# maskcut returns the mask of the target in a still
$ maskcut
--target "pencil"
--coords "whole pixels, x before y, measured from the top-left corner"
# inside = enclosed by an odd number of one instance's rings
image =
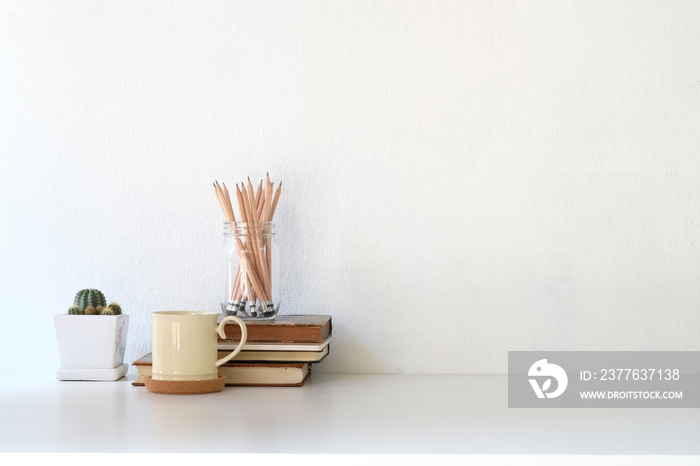
[[[262,215],[264,219],[265,224],[269,229],[268,225],[271,220],[271,206],[273,194],[273,185],[270,180],[269,173],[266,176],[265,197],[265,201]],[[271,288],[272,275],[271,266],[271,241],[269,237],[266,237],[264,241],[265,243],[265,258],[269,279],[270,289],[269,291],[272,295]],[[268,231],[264,232],[268,234]]]
[[[241,256],[241,269],[245,272],[247,280],[256,281],[251,278],[256,275],[256,269],[254,259],[250,261],[250,249],[252,246],[251,238],[247,237],[245,241],[245,247]],[[239,206],[240,215],[247,228],[249,228],[249,209],[244,198],[245,187],[241,183],[241,188],[240,190],[236,184],[237,195]],[[256,291],[260,291],[259,287],[255,287],[254,284],[249,282],[248,292],[247,295],[253,301],[256,295]]]
[[[272,202],[271,212],[270,217],[270,221],[273,218],[276,208],[280,195],[282,183],[280,180],[280,182],[275,193],[274,198]]]
[[[259,254],[260,250],[257,231],[257,224],[253,211],[249,192],[246,189],[242,184],[241,196],[243,201],[243,207],[246,212],[247,227],[249,235],[247,243],[247,252],[250,259],[248,263],[253,265],[253,274],[259,284],[255,289],[256,294],[263,300],[266,296],[267,290],[265,277],[266,275],[265,264],[261,259]],[[252,185],[249,180],[249,187],[252,187]]]
[[[262,296],[267,294],[269,289],[268,282],[266,262],[263,256],[261,255],[260,234],[258,226],[252,206],[251,200],[244,187],[243,188],[244,207],[247,207],[250,214],[248,218],[251,220],[252,226],[248,225],[253,256],[256,264],[256,268],[258,272],[258,278],[263,286],[263,290],[258,290],[258,294]],[[248,180],[249,188],[253,188],[249,178]]]

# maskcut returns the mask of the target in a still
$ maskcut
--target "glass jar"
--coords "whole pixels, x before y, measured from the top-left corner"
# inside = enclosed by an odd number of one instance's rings
[[[277,315],[280,304],[279,280],[280,274],[279,253],[276,242],[275,225],[271,222],[262,222],[254,224],[243,222],[224,222],[224,244],[226,263],[225,282],[225,293],[222,309],[225,315],[237,316],[246,319],[272,319]]]

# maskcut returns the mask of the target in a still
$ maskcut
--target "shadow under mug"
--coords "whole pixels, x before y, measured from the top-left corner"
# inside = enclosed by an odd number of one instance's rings
[[[193,381],[217,379],[219,366],[227,362],[237,355],[245,344],[247,339],[247,329],[245,324],[240,318],[232,316],[225,317],[217,326],[217,319],[220,314],[201,311],[161,311],[152,313],[152,380]],[[234,322],[241,327],[241,339],[237,347],[225,357],[217,360],[217,333],[221,338],[225,338],[224,325],[228,322]]]

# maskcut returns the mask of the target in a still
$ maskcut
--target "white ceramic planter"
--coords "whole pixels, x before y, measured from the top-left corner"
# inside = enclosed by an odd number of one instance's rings
[[[129,315],[102,316],[74,315],[55,315],[54,322],[61,368],[57,372],[57,379],[62,380],[116,380],[125,375],[128,369],[128,364],[124,364],[124,355],[126,343],[129,319]]]

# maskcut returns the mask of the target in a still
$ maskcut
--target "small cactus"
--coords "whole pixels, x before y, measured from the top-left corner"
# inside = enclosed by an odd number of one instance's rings
[[[107,306],[104,295],[101,291],[94,289],[83,289],[78,292],[75,297],[73,306],[69,307],[68,314],[73,315],[122,315],[122,310],[119,304],[113,301]]]
[[[83,289],[78,292],[75,297],[74,301],[74,305],[76,305],[83,311],[89,307],[106,306],[106,301],[104,295],[101,291],[94,289]]]

